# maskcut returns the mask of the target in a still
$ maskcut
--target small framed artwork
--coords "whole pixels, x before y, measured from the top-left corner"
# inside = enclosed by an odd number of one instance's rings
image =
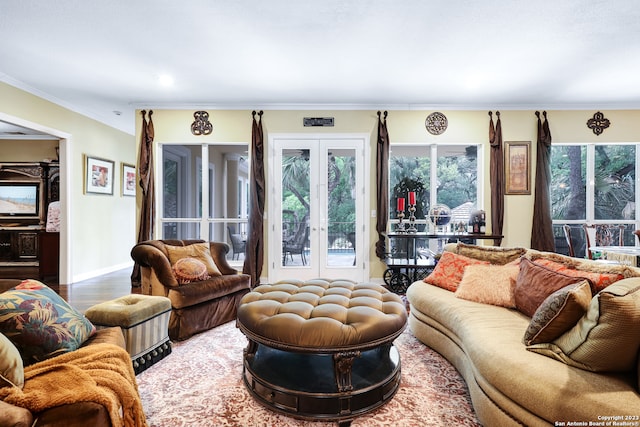
[[[99,158],[85,155],[84,187],[85,193],[91,193],[113,195],[114,187],[114,161]]]
[[[121,172],[122,192],[122,196],[136,196],[136,170],[135,166],[126,163],[122,163]]]
[[[526,195],[531,194],[530,149],[531,145],[531,141],[513,142],[509,142],[505,141],[505,194],[510,195]]]

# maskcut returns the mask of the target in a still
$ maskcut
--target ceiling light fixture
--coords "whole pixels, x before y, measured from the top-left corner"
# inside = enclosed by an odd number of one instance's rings
[[[168,87],[173,85],[174,81],[173,77],[167,74],[162,74],[158,76],[158,81],[161,86]]]

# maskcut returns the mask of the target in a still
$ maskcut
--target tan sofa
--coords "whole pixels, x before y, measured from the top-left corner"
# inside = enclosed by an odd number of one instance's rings
[[[193,245],[203,245],[204,240],[150,240],[138,244],[131,250],[131,256],[141,266],[141,280],[142,294],[164,296],[171,300],[172,310],[169,322],[169,337],[173,340],[184,340],[196,334],[235,319],[239,301],[250,289],[250,275],[241,274],[227,263],[226,256],[229,250],[229,245],[222,242],[208,242],[210,255],[220,273],[205,280],[197,280],[181,285],[173,270],[169,252],[177,247],[188,249]]]
[[[421,341],[441,354],[454,365],[467,382],[474,408],[481,423],[486,426],[613,425],[606,422],[640,422],[640,395],[638,391],[637,361],[632,369],[625,372],[594,372],[569,365],[550,357],[527,350],[522,338],[532,319],[517,310],[458,298],[454,292],[417,280],[408,288],[407,297],[410,304],[409,326],[413,334]],[[548,258],[574,265],[589,262],[553,254],[522,249],[525,257]],[[615,282],[635,289],[640,289],[640,276]],[[474,258],[488,260],[494,248],[475,250]],[[626,267],[625,277],[640,275],[640,270]],[[459,245],[449,243],[444,251],[459,252]],[[618,357],[618,355],[604,354],[601,357]],[[640,313],[640,301],[635,310]]]

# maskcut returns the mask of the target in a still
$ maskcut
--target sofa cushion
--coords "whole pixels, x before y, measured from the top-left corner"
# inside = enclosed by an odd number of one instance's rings
[[[0,331],[15,344],[19,351],[25,366],[64,353],[75,350],[81,346],[89,337],[95,333],[95,327],[79,312],[72,307],[50,288],[35,280],[26,280],[14,288],[0,294]]]
[[[195,243],[184,246],[175,246],[167,244],[165,246],[171,266],[174,266],[178,260],[187,257],[196,258],[206,265],[208,274],[211,276],[218,276],[222,274],[214,261],[211,255],[209,244],[205,242],[201,243]]]
[[[592,298],[588,310],[572,328],[551,343],[535,344],[527,347],[528,350],[550,357],[576,367],[592,371],[631,371],[636,368],[637,358],[640,347],[640,279],[634,278],[619,281],[611,285]]]
[[[587,310],[592,297],[591,288],[589,281],[585,280],[579,283],[567,286],[556,291],[547,297],[535,312],[531,321],[525,333],[523,341],[527,345],[552,341],[574,326]]]
[[[494,246],[483,246],[467,244],[460,242],[458,242],[455,247],[455,253],[469,257],[490,262],[492,264],[504,265],[516,260],[526,253],[526,248],[506,248]]]
[[[514,291],[515,281],[519,272],[519,266],[515,265],[470,265],[465,268],[462,279],[455,293],[456,297],[487,304],[513,308],[515,307]]]
[[[7,337],[0,333],[0,388],[4,386],[14,386],[22,388],[24,384],[24,368],[22,359],[18,350],[12,342]]]
[[[177,279],[180,284],[185,284],[194,281],[206,280],[209,276],[206,265],[201,261],[196,258],[188,257],[177,260],[172,268]]]
[[[592,271],[578,270],[570,267],[565,264],[554,261],[550,259],[542,258],[533,261],[537,264],[542,265],[551,269],[562,273],[566,275],[588,279],[592,285],[592,291],[596,293],[613,283],[624,278],[624,276],[620,273],[601,271],[596,270]]]
[[[586,259],[577,258],[550,252],[538,251],[530,248],[524,256],[529,259],[535,262],[542,260],[549,260],[563,265],[570,269],[587,272],[610,274],[619,275],[625,278],[640,277],[640,269],[627,265],[607,263]],[[594,293],[598,292],[592,286]]]
[[[514,292],[516,307],[519,311],[528,316],[532,317],[538,308],[546,298],[554,292],[564,287],[581,281],[582,279],[560,273],[543,266],[534,263],[528,259],[523,258],[520,263],[520,271],[517,278]]]
[[[489,261],[483,261],[450,252],[444,252],[433,271],[424,279],[425,282],[454,292],[457,288],[462,278],[465,268],[470,265],[479,264],[489,265]]]

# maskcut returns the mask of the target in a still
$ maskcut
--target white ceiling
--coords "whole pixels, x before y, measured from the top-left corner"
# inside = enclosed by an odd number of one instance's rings
[[[55,0],[0,0],[0,80],[24,89],[133,134],[136,108],[263,109],[571,109],[640,108],[640,8],[634,0],[474,0],[262,0]],[[162,88],[157,79],[164,72],[174,77],[174,86]]]

